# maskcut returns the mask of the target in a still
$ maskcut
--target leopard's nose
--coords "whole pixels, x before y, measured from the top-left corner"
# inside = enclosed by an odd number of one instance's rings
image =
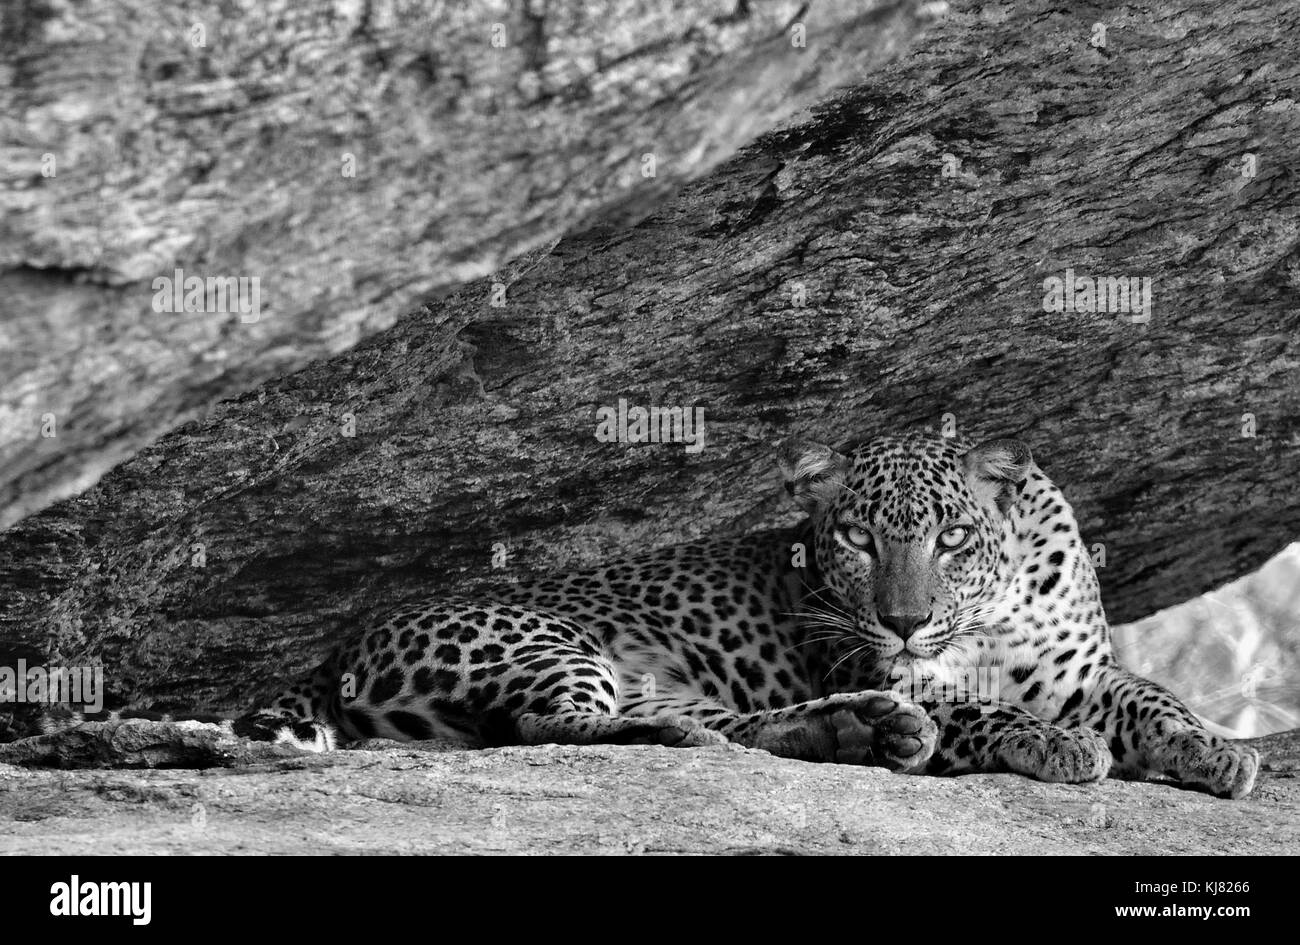
[[[903,641],[907,641],[915,632],[928,624],[932,617],[932,612],[921,614],[887,614],[878,612],[877,618],[880,624],[894,633]]]

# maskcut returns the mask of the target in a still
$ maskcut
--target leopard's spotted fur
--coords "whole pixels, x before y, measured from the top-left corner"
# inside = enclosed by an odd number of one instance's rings
[[[351,740],[375,736],[416,739],[448,734],[478,744],[612,741],[696,745],[732,740],[800,759],[874,764],[937,773],[1008,770],[1059,782],[1161,774],[1223,796],[1242,797],[1252,789],[1259,758],[1253,751],[1212,735],[1167,691],[1122,669],[1114,658],[1095,574],[1066,501],[1015,440],[973,447],[950,439],[920,436],[871,440],[843,454],[817,445],[791,445],[783,454],[788,489],[810,516],[799,528],[687,543],[580,572],[502,588],[491,600],[436,599],[400,609],[345,641],[309,678],[238,723],[237,730],[263,736],[328,724]],[[995,703],[933,701],[935,690],[976,665],[996,670]]]
[[[322,743],[311,723],[332,725],[347,739],[452,737],[468,744],[630,742],[690,746],[736,742],[807,760],[878,763],[898,767],[925,762],[933,748],[937,730],[921,710],[890,694],[871,692],[831,694],[820,685],[817,658],[802,646],[794,612],[788,550],[792,535],[774,541],[705,540],[643,554],[601,568],[502,588],[493,602],[445,597],[400,609],[343,643],[310,677],[235,725],[240,733],[273,738],[288,724],[300,739]]]

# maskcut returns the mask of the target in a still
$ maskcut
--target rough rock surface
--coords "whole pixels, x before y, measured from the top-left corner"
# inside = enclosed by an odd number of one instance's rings
[[[1280,0],[1173,0],[1077,11],[1047,1],[963,3],[904,60],[823,105],[809,122],[770,135],[669,202],[664,195],[841,78],[893,57],[916,28],[915,5],[824,4],[821,55],[797,59],[783,29],[801,4],[742,2],[719,20],[688,3],[575,5],[621,17],[641,9],[611,60],[585,55],[599,26],[556,23],[523,6],[524,37],[495,60],[468,53],[487,26],[444,8],[436,26],[385,19],[398,3],[244,2],[219,7],[239,29],[187,47],[196,3],[144,3],[131,35],[117,34],[104,2],[0,6],[0,507],[4,524],[82,486],[184,416],[197,416],[74,498],[30,517],[0,536],[0,660],[103,665],[115,702],[232,709],[317,657],[338,634],[401,598],[490,584],[711,532],[737,533],[785,516],[770,476],[772,442],[796,430],[835,439],[921,425],[1026,438],[1077,505],[1086,537],[1104,551],[1103,584],[1112,617],[1131,620],[1247,572],[1300,533],[1299,162],[1300,8]],[[209,729],[129,726],[71,741],[10,745],[1,758],[176,764],[223,758],[205,770],[40,770],[0,763],[0,850],[8,852],[879,852],[1298,853],[1297,737],[1262,739],[1267,769],[1250,800],[1232,803],[1153,784],[1045,785],[1006,775],[939,780],[788,761],[748,751],[541,747],[485,751],[371,750],[305,757],[231,742]],[[260,321],[153,319],[151,280],[176,265],[270,280]],[[597,442],[593,410],[619,401],[705,409],[705,449]],[[1066,272],[1153,279],[1152,319],[1042,311],[1043,278]],[[652,185],[636,174],[647,128],[662,156]],[[391,323],[434,291],[498,270]],[[39,439],[41,413],[55,413],[59,437]],[[338,173],[344,151],[358,156],[357,178]],[[39,177],[45,152],[59,160],[59,176]]]
[[[796,762],[740,748],[574,747],[549,746],[478,751],[427,751],[417,747],[304,756],[261,765],[203,770],[100,770],[60,772],[0,765],[0,853],[57,854],[339,853],[888,854],[1300,854],[1300,737],[1293,733],[1256,740],[1266,764],[1254,795],[1243,801],[1225,801],[1160,784],[1108,781],[1094,785],[1049,785],[1010,775],[981,775],[950,779],[900,776],[878,769]]]
[[[1098,548],[1105,602],[1116,622],[1138,618],[1251,571],[1300,533],[1300,222],[1294,212],[1300,175],[1300,6],[1275,0],[1136,2],[1108,15],[1105,45],[1094,45],[1096,13],[1032,1],[961,5],[898,62],[819,110],[812,121],[769,136],[635,226],[596,226],[509,266],[502,307],[493,307],[491,282],[474,283],[352,349],[227,402],[134,457],[85,494],[26,520],[0,538],[0,649],[61,663],[102,663],[114,697],[138,706],[232,709],[318,659],[332,640],[378,610],[421,595],[478,587],[710,533],[738,533],[789,515],[773,475],[772,444],[795,431],[836,438],[950,423],[961,433],[1023,436],[1077,507],[1085,539]],[[1043,312],[1043,278],[1066,272],[1152,277],[1154,310],[1143,325],[1115,313]],[[594,409],[628,402],[704,409],[705,448],[598,442]]]
[[[492,272],[498,264],[601,212],[634,218],[789,115],[898,54],[922,26],[915,0],[856,2],[633,0],[594,3],[410,0],[90,0],[78,3],[7,2],[0,6],[0,485],[0,528],[86,486],[160,434],[227,397],[382,330],[438,291]],[[259,279],[257,311],[236,311],[212,292],[203,312],[156,310],[155,295],[179,269],[186,278]]]

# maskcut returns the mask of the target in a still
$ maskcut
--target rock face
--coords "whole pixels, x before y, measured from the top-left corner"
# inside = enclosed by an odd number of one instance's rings
[[[163,708],[236,708],[317,659],[339,634],[396,601],[473,588],[714,532],[735,533],[790,517],[773,477],[772,444],[793,432],[838,438],[924,427],[1024,438],[1073,502],[1098,561],[1111,618],[1132,620],[1251,570],[1300,533],[1300,330],[1296,139],[1300,136],[1300,8],[1279,2],[1198,0],[1128,6],[1099,32],[1089,16],[1040,1],[958,9],[899,62],[818,109],[809,122],[771,134],[640,221],[594,224],[426,307],[352,348],[227,401],[141,452],[84,494],[27,519],[0,538],[0,639],[9,654],[64,664],[101,663],[116,702]],[[703,410],[704,445],[609,443],[596,438],[596,410],[621,402]],[[1081,287],[1070,311],[1043,310],[1052,282],[1067,275],[1152,280],[1149,310],[1087,312]],[[144,346],[198,399],[322,351],[296,329],[290,356],[256,362],[228,384],[177,366],[197,349],[166,332]],[[371,294],[351,292],[336,304],[355,314],[389,293],[418,294],[412,271],[444,279],[428,254],[440,237],[402,247],[403,271],[377,270]],[[288,273],[336,258],[303,241],[229,242]],[[23,496],[70,479],[62,439],[18,463]],[[178,401],[142,375],[138,405],[169,425]],[[720,88],[748,87],[753,65],[720,58],[706,76]],[[542,234],[511,240],[493,236],[456,278]],[[41,386],[53,391],[78,360],[18,346],[53,368]],[[53,300],[65,276],[26,269],[36,302]],[[315,188],[322,201],[350,208],[377,198]],[[420,190],[414,165],[370,182]],[[123,408],[116,386],[91,385],[105,412]],[[332,281],[305,293],[303,306],[324,313]],[[289,339],[265,336],[266,351],[284,352]],[[87,429],[118,429],[99,416]],[[96,282],[75,291],[112,294]],[[269,201],[270,215],[298,213]]]
[[[739,2],[730,11],[673,1],[558,5],[257,2],[207,5],[91,2],[0,7],[0,299],[0,572],[0,664],[103,665],[111,703],[164,708],[241,708],[375,611],[424,594],[473,589],[713,532],[736,533],[789,519],[772,477],[772,444],[794,431],[831,440],[918,427],[1025,438],[1076,505],[1115,620],[1136,618],[1247,572],[1300,533],[1300,228],[1294,212],[1300,178],[1300,8],[1273,0],[1137,2],[1099,22],[1045,1],[964,5],[886,70],[924,20],[915,3],[814,5],[804,47],[791,42],[802,3]],[[392,852],[1299,853],[1296,735],[1259,740],[1267,768],[1250,800],[1230,803],[1156,784],[1045,785],[1002,774],[944,780],[782,760],[752,750],[548,747],[438,752],[422,746],[305,756],[231,740],[215,728],[131,726],[0,749],[0,850],[7,852]],[[598,411],[623,404],[704,411],[701,446],[609,442],[596,435]],[[264,280],[258,312],[159,313],[154,279],[187,274]],[[852,78],[804,123],[773,131],[701,180],[742,143]],[[138,764],[142,769],[34,770],[45,764]]]
[[[948,779],[894,775],[881,769],[801,763],[739,748],[544,747],[438,752],[411,747],[288,758],[239,769],[51,772],[0,765],[0,852],[36,854],[368,853],[1063,854],[1300,854],[1300,741],[1294,733],[1257,740],[1266,765],[1254,794],[1244,801],[1224,801],[1163,785],[1107,781],[1094,785],[1049,785],[1010,775],[982,775]]]
[[[94,483],[105,471],[213,402],[345,348],[387,326],[437,292],[481,276],[600,212],[634,219],[772,125],[898,54],[923,25],[914,0],[845,4],[768,0],[701,4],[678,0],[578,3],[373,0],[91,1],[77,4],[7,3],[0,10],[0,399],[0,528]],[[175,310],[191,278],[205,281],[194,309]]]

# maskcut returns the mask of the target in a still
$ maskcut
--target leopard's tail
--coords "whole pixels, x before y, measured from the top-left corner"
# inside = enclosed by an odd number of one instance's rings
[[[84,723],[98,723],[137,719],[158,722],[174,722],[191,721],[220,724],[231,720],[219,715],[200,713],[185,714],[138,709],[91,709],[85,705],[73,703],[47,703],[35,705],[26,715],[13,714],[10,720],[12,730],[5,733],[9,737],[0,737],[0,742],[35,736],[55,734],[72,729]]]
[[[8,713],[0,726],[0,742],[36,735],[49,735],[69,730],[88,722],[108,722],[126,719],[140,719],[159,722],[198,722],[230,726],[234,734],[256,740],[289,744],[304,751],[325,752],[334,750],[339,742],[337,686],[329,685],[330,676],[323,665],[286,689],[266,704],[234,718],[217,714],[160,712],[140,709],[91,710],[86,706],[67,704],[43,704],[23,713]]]
[[[283,712],[259,710],[237,718],[208,713],[178,713],[136,709],[90,710],[78,705],[54,703],[43,705],[23,718],[11,718],[0,734],[0,743],[33,736],[50,735],[72,730],[83,724],[137,720],[157,722],[196,722],[230,726],[235,734],[256,739],[287,743],[306,751],[323,752],[333,750],[337,741],[334,727],[327,723],[295,718]]]

